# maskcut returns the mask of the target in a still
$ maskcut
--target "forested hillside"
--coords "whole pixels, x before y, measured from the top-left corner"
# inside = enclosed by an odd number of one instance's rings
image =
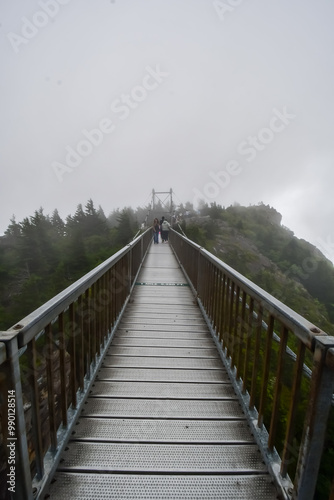
[[[213,204],[203,206],[199,215],[189,218],[182,222],[183,229],[188,237],[199,244],[309,320],[330,334],[334,334],[334,269],[332,264],[317,248],[306,241],[295,237],[292,231],[281,225],[282,217],[275,209],[262,204],[247,207],[233,206],[226,208]]]
[[[79,205],[74,215],[69,215],[64,222],[56,209],[51,216],[45,215],[42,208],[36,211],[33,216],[27,217],[21,223],[12,219],[4,236],[0,237],[0,329],[5,330],[109,257],[131,240],[138,230],[139,225],[145,218],[147,210],[126,208],[114,211],[107,218],[100,206],[97,210],[90,199],[85,206]]]
[[[0,328],[5,330],[120,249],[132,239],[146,218],[149,225],[155,216],[161,217],[165,212],[159,205],[152,214],[149,207],[144,208],[115,210],[107,217],[101,207],[96,208],[90,199],[84,207],[79,205],[75,213],[63,220],[56,209],[51,215],[45,215],[42,208],[20,222],[12,219],[4,236],[0,237]],[[261,204],[249,207],[233,206],[225,208],[215,204],[202,206],[200,214],[191,211],[191,206],[188,202],[185,207],[181,204],[175,212],[180,217],[181,225],[187,236],[211,252],[328,333],[334,335],[334,271],[332,263],[325,258],[317,248],[304,240],[296,238],[292,232],[281,225],[281,215],[273,208]]]

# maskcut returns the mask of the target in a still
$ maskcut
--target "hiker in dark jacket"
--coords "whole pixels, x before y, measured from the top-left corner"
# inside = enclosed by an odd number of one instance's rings
[[[154,244],[159,243],[159,237],[160,227],[158,218],[155,218],[153,224],[153,232]]]

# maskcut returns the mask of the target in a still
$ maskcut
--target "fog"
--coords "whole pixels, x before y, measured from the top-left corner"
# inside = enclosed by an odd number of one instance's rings
[[[90,198],[108,214],[116,208],[143,206],[150,202],[152,189],[175,192],[175,202],[191,201],[196,206],[200,200],[225,206],[238,203],[246,206],[262,202],[275,208],[283,215],[283,223],[299,237],[307,239],[334,261],[333,205],[334,111],[333,91],[334,85],[334,6],[333,2],[303,0],[272,2],[261,0],[114,0],[38,0],[5,0],[0,4],[1,34],[0,54],[2,66],[1,91],[1,201],[0,234],[5,231],[13,214],[18,222],[41,207],[49,214],[57,207],[63,219]]]

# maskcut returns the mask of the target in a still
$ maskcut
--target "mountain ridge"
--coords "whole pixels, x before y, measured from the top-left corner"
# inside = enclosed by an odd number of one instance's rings
[[[181,226],[186,235],[259,286],[328,333],[334,335],[334,268],[330,260],[315,246],[302,238],[297,238],[291,230],[282,225],[282,216],[275,208],[262,204],[246,207],[238,205],[224,208],[219,205],[213,204],[201,208],[200,214],[193,215],[182,222]]]

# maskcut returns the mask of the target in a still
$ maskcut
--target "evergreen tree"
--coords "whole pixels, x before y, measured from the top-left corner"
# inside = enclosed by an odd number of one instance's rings
[[[134,215],[131,209],[124,209],[120,214],[117,220],[118,224],[117,243],[121,246],[128,244],[132,239],[135,234],[137,228],[135,224]]]
[[[63,220],[61,218],[57,209],[55,209],[51,217],[51,222],[53,229],[54,233],[58,236],[63,237],[65,234],[65,224]]]
[[[85,217],[86,215],[85,221],[84,234],[88,236],[97,235],[105,235],[107,231],[107,226],[106,219],[100,216],[98,211],[95,208],[92,200],[90,199],[87,203],[85,207]]]

